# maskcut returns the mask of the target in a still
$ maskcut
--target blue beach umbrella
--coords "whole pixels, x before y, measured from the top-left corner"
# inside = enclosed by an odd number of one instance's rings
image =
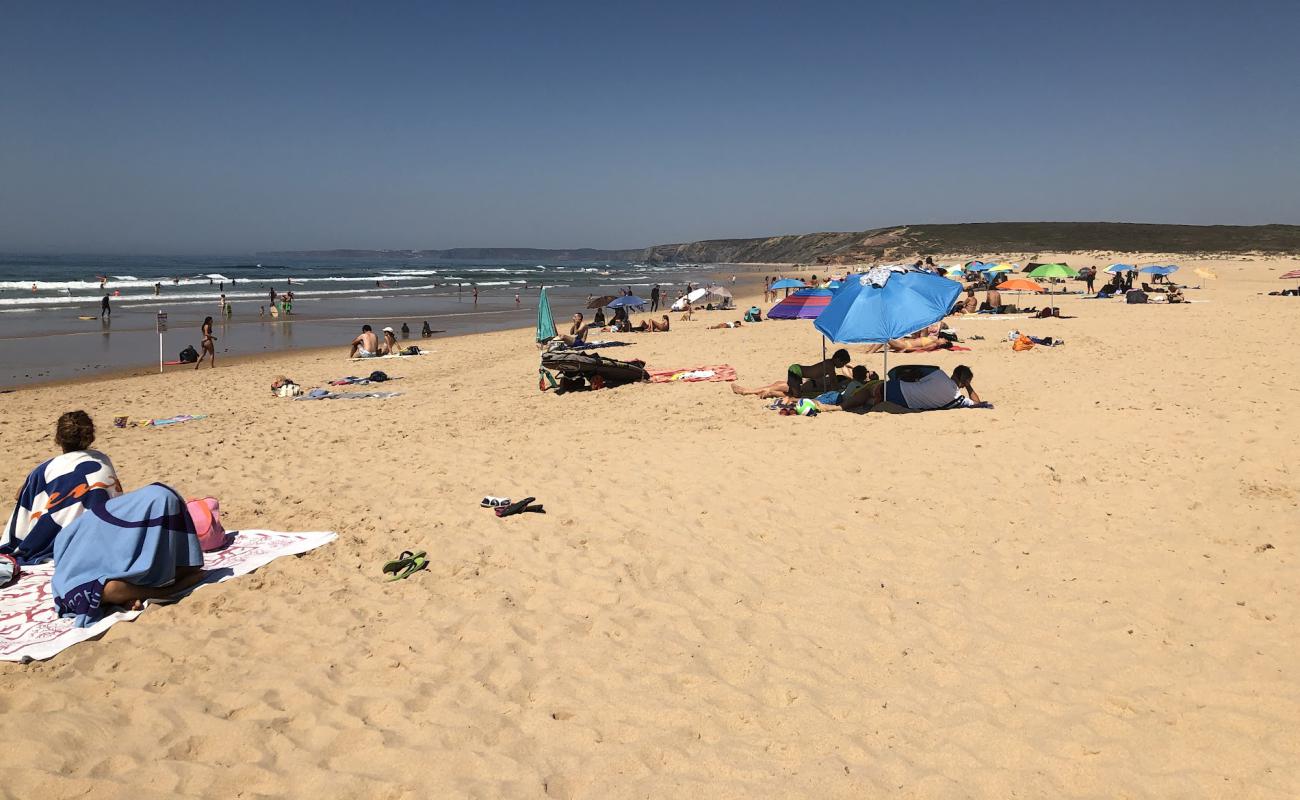
[[[1174,265],[1163,266],[1161,265],[1151,265],[1140,269],[1138,272],[1164,276],[1171,274],[1180,268]]]
[[[772,289],[782,289],[803,288],[807,285],[802,280],[790,278],[776,281],[769,287]]]
[[[536,341],[540,343],[551,340],[557,335],[546,289],[544,286],[540,291],[538,303],[536,334]]]
[[[1135,267],[1131,265],[1116,263],[1106,268],[1105,272],[1114,274],[1137,271]]]
[[[634,295],[627,295],[619,297],[606,306],[610,308],[631,307],[641,307],[647,305],[646,301]]]
[[[887,375],[888,340],[913,333],[944,318],[951,310],[962,290],[960,284],[938,275],[919,271],[889,272],[882,286],[873,282],[874,274],[853,275],[846,277],[841,288],[835,292],[830,303],[814,322],[814,327],[832,341],[839,343],[884,343],[885,370]]]

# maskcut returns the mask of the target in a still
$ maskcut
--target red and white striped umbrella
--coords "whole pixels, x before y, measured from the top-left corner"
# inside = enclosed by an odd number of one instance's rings
[[[1300,279],[1300,270],[1294,270],[1284,274],[1278,277],[1287,280]]]

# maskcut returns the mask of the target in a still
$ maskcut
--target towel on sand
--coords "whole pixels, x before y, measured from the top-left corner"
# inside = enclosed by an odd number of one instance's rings
[[[95,450],[85,450],[62,454],[41,464],[27,477],[6,527],[0,551],[14,556],[23,565],[39,563],[52,557],[55,538],[59,531],[77,519],[88,507],[102,503],[123,493],[112,462],[105,454]]]
[[[76,616],[75,627],[85,627],[98,620],[108,608],[101,602],[106,582],[116,580],[147,587],[163,587],[174,581],[178,567],[202,567],[204,559],[192,519],[181,496],[167,485],[154,483],[93,506],[62,530],[54,544],[55,573],[52,582],[55,605],[61,616]]]
[[[46,659],[77,643],[98,637],[116,622],[134,619],[145,611],[119,611],[105,616],[89,627],[76,628],[72,619],[58,617],[51,594],[51,576],[55,567],[47,563],[24,570],[18,582],[0,590],[0,661],[22,661]],[[261,530],[245,530],[230,533],[230,543],[219,551],[207,553],[205,567],[211,571],[205,584],[224,581],[253,571],[281,557],[304,553],[324,545],[336,538],[333,532],[286,533]],[[146,610],[154,605],[173,601],[146,601]]]
[[[311,390],[306,394],[293,398],[297,400],[341,400],[378,399],[385,399],[399,396],[403,393],[397,392],[376,391],[358,392],[334,392],[319,388]]]
[[[655,370],[651,369],[646,370],[652,383],[680,382],[735,381],[737,376],[734,368],[728,365],[715,365],[684,369]]]

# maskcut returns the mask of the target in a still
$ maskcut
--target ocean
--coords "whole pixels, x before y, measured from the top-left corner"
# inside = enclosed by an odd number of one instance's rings
[[[245,355],[296,347],[345,346],[363,323],[398,328],[404,323],[417,332],[426,320],[443,335],[528,326],[534,322],[538,290],[547,286],[557,323],[576,311],[586,313],[586,298],[628,290],[646,297],[656,284],[667,298],[675,297],[687,283],[707,282],[714,266],[694,264],[456,261],[397,256],[388,258],[104,256],[92,255],[0,255],[0,387],[158,363],[157,314],[168,315],[163,354],[170,360],[184,345],[198,343],[198,327],[207,315],[217,321],[218,357]],[[270,291],[293,293],[293,316],[271,317]],[[103,296],[109,295],[111,315],[101,320],[100,307]],[[232,310],[229,319],[221,314],[222,294]]]

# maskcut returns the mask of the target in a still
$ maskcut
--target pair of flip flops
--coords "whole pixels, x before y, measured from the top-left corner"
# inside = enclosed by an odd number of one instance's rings
[[[533,504],[536,498],[530,496],[514,503],[509,503],[505,505],[495,508],[495,514],[499,517],[504,517],[526,512],[539,513],[545,513],[544,507],[540,504]]]
[[[414,552],[410,551],[403,551],[397,558],[386,563],[383,567],[383,573],[391,575],[389,582],[406,579],[416,572],[428,568],[428,562],[425,551]]]
[[[495,508],[503,506],[508,506],[511,502],[509,498],[503,498],[491,496],[485,496],[480,503],[481,507],[488,508]]]

